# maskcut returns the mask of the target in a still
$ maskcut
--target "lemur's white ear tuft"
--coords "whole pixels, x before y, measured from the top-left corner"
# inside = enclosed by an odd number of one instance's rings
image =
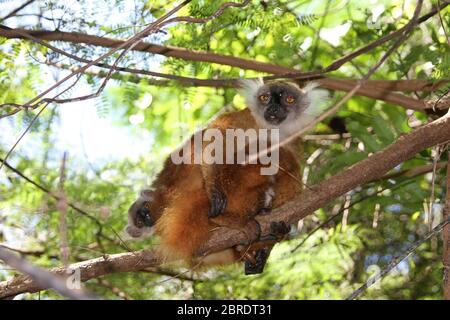
[[[256,96],[259,89],[261,87],[264,85],[262,78],[258,78],[254,79],[243,79],[239,81],[239,93],[243,96],[245,97],[246,101],[248,107],[251,107],[256,106],[257,97]]]
[[[322,89],[318,89],[319,85],[317,82],[309,82],[302,90],[305,92],[306,98],[309,102],[308,108],[304,111],[309,115],[316,116],[320,115],[327,106],[327,103],[329,99],[329,94],[327,90]]]

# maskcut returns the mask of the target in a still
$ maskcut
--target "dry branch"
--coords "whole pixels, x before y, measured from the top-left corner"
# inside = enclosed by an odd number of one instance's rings
[[[96,297],[87,293],[83,290],[70,288],[67,284],[66,277],[71,274],[66,271],[59,274],[36,267],[26,260],[9,250],[3,247],[0,247],[0,261],[4,261],[4,263],[27,275],[28,280],[24,280],[23,284],[29,283],[33,283],[37,286],[54,289],[62,295],[69,298],[81,300],[90,299],[96,299]],[[15,295],[11,295],[8,297],[12,297]]]
[[[13,10],[4,17],[0,19],[0,23],[1,22],[12,17],[16,16],[17,13],[34,2],[36,0],[29,0],[17,8]]]
[[[282,72],[287,73],[292,72],[292,69],[262,62],[206,52],[207,51],[193,50],[171,46],[166,46],[142,42],[133,48],[134,51],[144,52],[193,61],[198,61],[228,65],[244,69],[249,69],[274,74]],[[15,30],[27,33],[32,36],[42,40],[53,41],[60,41],[98,46],[110,48],[116,48],[122,46],[126,41],[75,32],[68,32],[44,30],[36,30],[20,29],[6,30],[0,27],[0,36],[8,38],[24,39],[25,37],[15,32]]]
[[[45,90],[21,106],[28,107],[39,101],[36,105],[45,102],[49,103],[56,101],[57,95],[53,99],[49,98],[42,98],[46,95],[62,85],[64,83],[72,78],[81,74],[90,67],[103,60],[111,56],[115,53],[122,49],[123,50],[119,57],[115,61],[107,76],[100,87],[96,94],[90,95],[88,96],[96,96],[106,85],[108,79],[112,74],[116,67],[116,65],[121,58],[130,50],[141,43],[142,39],[150,34],[155,32],[161,28],[170,16],[177,12],[192,0],[184,0],[183,2],[147,26],[142,30],[133,35],[128,39],[99,57],[74,71]],[[1,29],[12,30],[7,27]],[[5,160],[8,159],[6,155]]]
[[[416,91],[430,92],[438,89],[450,83],[450,80],[441,80],[437,81],[425,80],[367,80],[355,94],[383,101],[417,111],[424,112],[428,109],[433,109],[434,103],[430,102],[426,102],[392,91],[400,91],[411,92]],[[117,67],[116,70],[137,75],[156,77],[177,81],[181,86],[212,87],[237,87],[240,79],[203,79],[167,74],[146,70],[121,67]],[[345,91],[349,91],[357,84],[357,80],[339,78],[335,77],[324,77],[316,81],[323,87],[334,90]],[[114,74],[112,78],[138,83],[145,78],[137,76],[129,77],[124,77],[120,74]],[[146,79],[150,85],[168,86],[168,82],[163,80],[157,80],[153,78]],[[83,73],[102,78],[106,77],[106,73],[102,71],[87,71]],[[67,65],[59,64],[55,64],[48,62],[49,65],[64,69],[73,70],[74,68]],[[99,62],[96,66],[108,69],[112,67]],[[446,104],[448,109],[448,103],[442,103],[436,109],[444,109]],[[88,60],[83,62],[90,62]]]
[[[0,247],[4,248],[22,255],[36,256],[37,257],[42,255],[47,252],[43,249],[26,249],[11,247],[7,245],[4,244],[0,244]]]
[[[441,80],[437,81],[425,80],[367,80],[355,94],[383,101],[417,111],[424,112],[428,109],[432,109],[434,103],[425,102],[393,91],[400,91],[411,92],[416,91],[430,92],[438,89],[450,83],[450,80]],[[181,86],[212,87],[237,87],[240,79],[203,79],[174,75],[139,69],[120,67],[115,70],[132,74],[162,78],[177,81]],[[349,91],[357,84],[357,80],[339,78],[335,77],[324,77],[316,81],[323,87],[329,89],[343,91]],[[138,83],[145,78],[137,76],[124,78],[123,76],[117,73],[112,78]],[[150,85],[156,85],[167,86],[167,81],[151,78],[147,80]],[[102,71],[86,71],[83,73],[102,78],[106,77],[106,73]],[[74,67],[66,65],[48,62],[48,64],[63,69],[74,70]],[[109,69],[113,67],[99,62],[96,66]],[[448,107],[448,103],[441,103],[436,109],[441,109],[445,108],[444,104]],[[85,62],[90,62],[89,60],[79,58]]]
[[[125,272],[141,270],[150,266],[154,266],[158,264],[155,254],[151,251],[141,251],[134,253],[123,253],[111,255],[105,255],[102,257],[70,265],[68,268],[62,267],[54,268],[50,270],[53,274],[60,275],[67,275],[71,271],[80,270],[80,280],[84,282],[107,274],[118,272]],[[0,299],[11,297],[21,293],[28,292],[32,293],[40,291],[48,287],[40,285],[28,276],[17,276],[8,281],[0,283]]]
[[[269,232],[270,221],[284,221],[292,223],[305,217],[338,197],[363,184],[380,178],[390,170],[423,150],[432,146],[448,142],[450,138],[450,117],[446,116],[413,131],[401,137],[387,148],[372,155],[342,172],[304,191],[299,197],[274,211],[269,215],[258,218],[264,234]],[[71,269],[78,268],[81,272],[81,280],[85,281],[114,272],[123,272],[136,271],[159,265],[159,260],[153,251],[140,251],[138,252],[116,254],[94,259],[71,265]],[[228,248],[246,242],[246,236],[238,231],[219,227],[202,249],[199,255]],[[25,292],[34,292],[44,289],[26,276],[19,276],[11,280],[0,283],[0,298],[5,298]],[[52,272],[60,274],[66,272],[64,268],[54,268]]]

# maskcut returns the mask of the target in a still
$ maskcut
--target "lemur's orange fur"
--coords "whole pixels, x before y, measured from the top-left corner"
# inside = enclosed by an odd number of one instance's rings
[[[271,207],[276,208],[291,199],[301,191],[300,176],[300,141],[297,140],[281,148],[279,152],[279,165],[281,169],[275,176],[260,175],[261,164],[249,164],[244,166],[239,164],[215,165],[206,165],[186,164],[174,165],[169,158],[154,184],[157,188],[152,192],[152,200],[148,205],[150,210],[157,220],[156,225],[156,233],[160,238],[159,248],[162,254],[170,260],[180,259],[191,262],[201,245],[207,241],[212,230],[218,225],[226,225],[231,223],[235,227],[244,227],[257,213],[258,208],[270,183],[273,184],[274,196]],[[226,129],[238,128],[243,129],[258,128],[249,110],[244,110],[223,114],[210,124],[207,128],[217,128],[224,133]],[[227,205],[224,213],[213,219],[208,219],[208,211],[210,207],[210,193],[212,188],[218,186],[227,197]],[[231,249],[212,254],[202,260],[206,263],[231,263],[240,258],[241,253],[234,249]],[[214,181],[211,181],[211,170],[214,170]]]

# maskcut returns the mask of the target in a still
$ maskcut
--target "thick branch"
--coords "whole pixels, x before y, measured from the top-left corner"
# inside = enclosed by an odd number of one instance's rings
[[[70,288],[67,284],[65,277],[61,277],[57,274],[48,271],[35,266],[23,258],[20,257],[16,254],[6,248],[0,247],[0,261],[4,261],[8,265],[23,273],[28,275],[28,279],[40,287],[50,287],[54,289],[62,295],[69,298],[81,300],[90,299],[96,299],[96,297],[80,289]],[[66,276],[71,274],[65,274]]]
[[[272,214],[258,218],[262,227],[263,233],[267,233],[271,221],[279,221],[294,222],[311,214],[334,199],[363,184],[380,178],[393,168],[425,149],[434,145],[445,143],[450,140],[450,117],[446,116],[413,131],[413,132],[401,137],[394,143],[385,149],[374,154],[329,179],[306,190],[294,200],[275,210]],[[136,271],[158,265],[159,261],[152,251],[138,251],[140,252],[116,254],[79,263],[70,266],[71,270],[78,268],[81,272],[81,280],[86,281],[110,273]],[[200,255],[228,248],[246,241],[246,236],[234,230],[219,228],[201,250]],[[44,289],[25,276],[20,276],[9,281],[0,283],[0,299],[26,292],[34,292]],[[65,273],[66,268],[57,268],[50,270],[55,273]]]
[[[102,257],[73,264],[66,268],[62,267],[54,268],[50,270],[53,274],[66,276],[78,271],[80,272],[80,280],[84,282],[94,278],[97,278],[110,273],[136,271],[149,267],[158,265],[158,261],[155,254],[151,251],[142,251],[134,253],[123,253],[111,255],[106,255]],[[47,288],[46,286],[40,285],[29,276],[17,276],[8,281],[0,283],[0,299],[4,299],[10,297],[26,292],[34,293]]]

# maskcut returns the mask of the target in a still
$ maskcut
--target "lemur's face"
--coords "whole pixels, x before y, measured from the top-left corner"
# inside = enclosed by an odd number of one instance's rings
[[[257,98],[260,111],[267,123],[274,125],[278,125],[287,119],[289,115],[296,116],[297,111],[300,109],[302,97],[301,91],[297,88],[287,83],[278,82],[276,83],[268,83],[258,90]]]

